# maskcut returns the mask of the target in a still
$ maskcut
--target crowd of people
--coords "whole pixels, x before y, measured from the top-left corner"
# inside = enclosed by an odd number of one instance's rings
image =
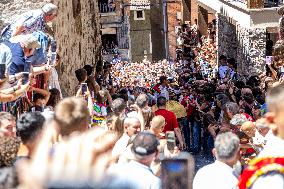
[[[45,25],[56,17],[58,8],[49,2],[40,9],[23,14],[2,31],[0,49],[0,100],[1,104],[0,121],[0,188],[136,188],[140,189],[173,188],[191,188],[195,189],[222,188],[256,189],[269,187],[284,188],[283,172],[284,162],[282,149],[284,134],[284,126],[282,104],[284,97],[284,86],[281,79],[281,74],[273,64],[268,66],[264,75],[242,78],[238,73],[235,59],[221,55],[216,61],[215,20],[208,29],[208,37],[199,36],[197,21],[194,25],[182,28],[178,36],[188,40],[189,44],[181,42],[177,48],[182,52],[175,61],[164,60],[156,62],[149,62],[146,56],[143,62],[125,62],[120,60],[105,62],[96,67],[87,64],[73,73],[78,78],[73,97],[62,98],[58,77],[55,67],[61,62],[57,53],[56,42],[48,32]],[[195,175],[194,160],[190,154],[203,154],[213,162],[198,170]]]

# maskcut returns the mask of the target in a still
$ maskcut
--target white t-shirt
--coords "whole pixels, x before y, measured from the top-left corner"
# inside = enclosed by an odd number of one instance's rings
[[[281,139],[273,135],[269,134],[268,140],[266,145],[263,151],[262,150],[258,156],[259,157],[283,157],[284,155],[284,140]],[[284,187],[284,182],[283,175],[279,174],[267,174],[269,175],[262,176],[258,178],[252,186],[251,188],[254,189],[265,189],[270,188],[272,187],[274,189],[283,189]]]
[[[130,137],[126,134],[124,133],[121,137],[115,144],[112,151],[112,156],[114,157],[119,156],[126,151],[128,143],[130,139]]]
[[[238,183],[238,179],[234,176],[233,170],[231,167],[224,163],[217,160],[215,162],[206,166],[205,166],[198,171],[195,176],[193,182],[193,189],[234,189],[236,188]]]

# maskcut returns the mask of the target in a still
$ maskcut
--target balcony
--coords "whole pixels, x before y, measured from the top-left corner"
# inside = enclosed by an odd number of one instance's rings
[[[278,7],[282,5],[283,5],[283,0],[232,0],[230,1],[234,4],[240,4],[240,6],[243,6],[249,9],[256,9],[267,8]]]
[[[115,5],[114,3],[104,2],[99,2],[99,9],[100,13],[110,13],[115,12],[116,8],[115,9]]]
[[[279,6],[283,5],[283,0],[197,0],[199,6],[201,6],[210,12],[211,12],[223,15],[229,18],[235,22],[238,22],[239,25],[243,27],[267,28],[267,27],[271,28],[278,27],[278,21],[280,17],[277,13],[277,10]]]

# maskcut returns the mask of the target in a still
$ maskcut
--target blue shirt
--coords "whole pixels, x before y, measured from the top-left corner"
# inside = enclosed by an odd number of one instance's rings
[[[34,54],[30,57],[28,59],[29,62],[31,62],[31,65],[36,66],[38,66],[46,63],[48,58],[47,53],[48,40],[48,36],[44,33],[42,31],[38,31],[33,33],[33,34],[38,40],[38,41],[41,45],[41,47],[40,48],[35,50]]]
[[[16,73],[23,72],[29,72],[30,70],[30,62],[27,61],[25,56],[24,53],[23,49],[20,45],[20,43],[16,43],[6,42],[4,44],[8,46],[10,49],[12,53],[12,62],[8,68],[8,71],[9,75],[15,75]]]

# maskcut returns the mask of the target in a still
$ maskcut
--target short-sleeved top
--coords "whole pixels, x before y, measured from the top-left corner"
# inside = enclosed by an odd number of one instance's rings
[[[3,43],[1,43],[0,46],[1,51],[0,52],[0,64],[5,64],[7,68],[8,66],[9,68],[10,63],[11,65],[12,59],[12,53],[9,47]]]
[[[224,79],[226,76],[227,72],[229,68],[228,66],[220,66],[219,69],[219,75],[221,79]]]
[[[91,125],[96,126],[98,124],[102,123],[105,119],[105,118],[107,115],[107,108],[105,104],[99,103],[94,103],[93,108],[93,118],[92,120],[93,124]]]
[[[4,29],[2,32],[2,37],[9,40],[11,37],[15,32],[17,28],[17,27],[22,26],[24,27],[22,33],[19,34],[30,34],[34,32],[35,31],[44,31],[45,27],[45,25],[44,14],[42,10],[38,9],[39,10],[32,10],[25,13],[19,16],[18,19],[14,20],[11,24],[4,28]]]
[[[165,109],[160,109],[155,112],[156,117],[158,115],[164,116],[163,117],[165,118],[166,124],[163,131],[165,134],[168,131],[174,131],[174,129],[179,127],[178,124],[177,118],[176,117],[174,113]]]
[[[25,58],[24,52],[21,46],[20,47],[20,43],[15,43],[7,42],[7,41],[3,43],[8,46],[10,49],[12,53],[12,62],[9,67],[8,70],[9,75],[15,75],[16,73],[23,72],[29,72],[30,70],[30,64],[27,60],[26,62],[26,56]]]
[[[112,166],[108,169],[108,174],[112,176],[113,178],[110,183],[109,189],[110,188],[119,188],[140,189],[161,189],[161,179],[154,175],[153,171],[149,167],[138,162],[133,160],[132,160],[128,163],[119,163]]]

